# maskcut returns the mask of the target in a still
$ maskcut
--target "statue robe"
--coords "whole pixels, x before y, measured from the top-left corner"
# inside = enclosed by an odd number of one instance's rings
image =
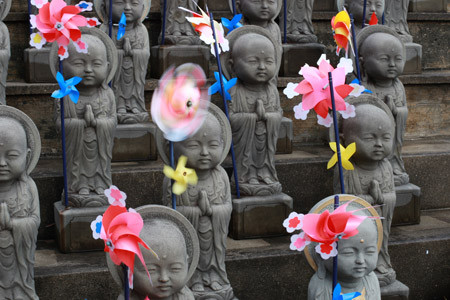
[[[4,23],[0,21],[0,104],[6,104],[6,94],[5,92],[6,88],[6,84],[8,69],[8,65],[11,53],[10,52],[10,42],[9,33],[7,27]]]
[[[16,196],[9,199],[0,199],[0,203],[6,202],[10,216],[12,230],[0,229],[0,294],[4,300],[15,300],[20,299],[35,300],[39,299],[35,292],[34,279],[34,269],[35,253],[38,229],[40,222],[40,216],[38,192],[34,181],[27,175],[23,174],[19,180],[13,184],[12,188],[16,191]]]

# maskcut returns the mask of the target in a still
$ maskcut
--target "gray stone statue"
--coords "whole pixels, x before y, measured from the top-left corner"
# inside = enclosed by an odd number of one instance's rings
[[[5,91],[6,87],[6,82],[8,70],[8,65],[11,54],[10,51],[10,41],[8,27],[4,24],[3,20],[9,12],[11,5],[11,0],[0,0],[0,104],[6,104],[6,95]]]
[[[395,127],[394,150],[392,155],[389,159],[392,165],[394,176],[396,186],[408,183],[409,177],[405,169],[401,153],[406,127],[406,123],[408,115],[408,111],[405,90],[403,84],[398,78],[402,73],[405,63],[405,47],[397,34],[391,29],[385,26],[379,25],[374,25],[363,29],[358,35],[357,38],[362,77],[362,83],[366,88],[370,90],[389,107],[395,119]]]
[[[282,117],[282,110],[280,106],[280,100],[275,78],[279,67],[280,50],[275,39],[265,30],[259,27],[249,25],[233,30],[227,37],[230,42],[230,52],[223,53],[221,57],[225,71],[231,77],[237,77],[237,83],[230,91],[233,100],[229,104],[230,121],[233,133],[234,148],[236,155],[236,161],[241,195],[269,195],[281,192],[281,185],[278,181],[274,160],[279,129]]]
[[[380,220],[367,219],[362,222],[358,228],[358,234],[347,239],[343,239],[338,242],[338,282],[341,286],[343,293],[360,292],[364,299],[369,300],[381,300],[379,281],[374,272],[377,262],[378,255],[383,238]],[[316,253],[315,248],[318,243],[311,243],[305,251],[308,261],[316,271],[309,283],[308,290],[308,300],[331,300],[333,292],[333,259],[331,258],[324,260]],[[366,210],[369,204],[361,199],[351,195],[341,195],[340,201],[353,201],[349,206],[347,210],[364,209],[357,214],[373,217],[378,217],[377,213],[374,209]],[[315,205],[309,213],[321,213],[326,209],[333,210],[334,196],[324,199]]]
[[[186,21],[186,17],[192,17],[189,13],[180,9],[179,7],[185,8],[198,13],[198,9],[196,5],[198,1],[186,0],[167,0],[166,21],[165,35],[165,39],[164,44],[171,45],[199,45],[202,43],[190,22]],[[161,12],[163,9],[163,0],[161,0]],[[162,33],[159,38],[159,42],[161,43]]]
[[[377,208],[378,213],[383,217],[383,241],[375,271],[382,287],[388,285],[395,281],[396,274],[392,267],[388,250],[388,243],[390,231],[396,200],[393,171],[391,165],[387,159],[392,153],[395,134],[395,123],[389,108],[380,99],[368,94],[364,94],[359,97],[347,101],[356,106],[356,117],[342,120],[343,145],[347,147],[350,143],[356,142],[356,151],[351,160],[354,166],[354,170],[344,170],[344,182],[347,193],[356,195],[372,205],[383,205]],[[336,192],[340,191],[339,176],[336,169],[334,179]]]
[[[287,35],[287,43],[312,43],[317,42],[317,38],[314,34],[314,31],[312,23],[312,15],[314,0],[287,0],[287,17],[286,21]],[[279,19],[279,25],[281,30],[282,38],[284,35],[284,21],[285,23],[284,9],[281,9],[281,13]]]
[[[88,46],[88,54],[77,52],[73,44],[69,44],[69,57],[63,60],[63,75],[66,80],[75,76],[81,77],[82,81],[76,86],[80,94],[79,99],[76,105],[67,95],[64,99],[64,110],[66,141],[67,171],[69,200],[72,206],[96,206],[109,204],[103,192],[111,185],[111,166],[112,150],[117,120],[114,94],[108,83],[114,75],[117,68],[117,53],[114,45],[107,35],[97,28],[82,28],[82,39]],[[51,56],[52,60],[51,67],[55,74],[58,61],[56,53],[57,48],[53,46]],[[57,126],[61,126],[59,101],[55,101],[56,106],[55,115]]]
[[[112,18],[113,22],[112,39],[117,47],[118,57],[118,69],[112,82],[112,88],[115,93],[118,122],[122,124],[142,123],[149,121],[149,115],[145,106],[144,89],[148,63],[150,56],[150,49],[148,31],[142,22],[148,14],[150,7],[150,0],[113,0]],[[109,12],[109,0],[96,0],[94,3],[97,13],[104,24],[99,28],[109,34],[108,20]],[[123,12],[126,16],[126,28],[125,33],[120,40],[117,39],[118,25]]]
[[[176,160],[181,155],[187,156],[187,167],[194,169],[198,177],[197,185],[188,187],[187,191],[176,197],[177,208],[193,225],[197,232],[200,243],[200,258],[198,266],[191,279],[189,285],[197,299],[221,299],[226,300],[235,299],[232,288],[228,279],[225,266],[226,243],[232,208],[229,178],[226,172],[220,165],[227,155],[231,142],[231,130],[227,118],[219,108],[210,103],[209,112],[204,123],[195,135],[181,142],[174,143],[174,150]],[[170,180],[165,178],[163,188],[164,197],[163,202],[170,206],[172,202]],[[168,163],[167,151],[163,148],[161,139],[158,139],[160,154],[165,162]]]
[[[345,8],[349,14],[352,14],[354,19],[354,26],[355,32],[357,35],[362,28],[363,20],[364,0],[337,0],[336,4],[339,11],[343,10]],[[378,19],[378,23],[382,25],[382,20],[385,7],[385,0],[367,0],[366,7],[366,13],[364,22],[367,27],[373,13],[375,13]]]
[[[150,251],[141,247],[142,253],[153,284],[151,284],[144,267],[138,258],[135,261],[135,265],[133,283],[133,289],[130,290],[130,300],[160,299],[163,300],[194,300],[194,296],[191,290],[187,286],[188,281],[194,272],[197,266],[199,258],[199,243],[196,231],[187,219],[178,212],[168,207],[156,205],[147,205],[135,209],[141,215],[144,221],[144,225],[140,235],[141,239],[151,247],[158,255],[159,259],[154,256]],[[116,283],[123,287],[124,278],[122,267],[115,265],[107,254],[108,267]],[[124,300],[124,294],[122,291],[117,300]]]
[[[413,39],[409,31],[409,28],[407,22],[407,17],[409,2],[409,0],[386,0],[385,11],[385,21],[386,25],[393,29],[400,36],[401,40],[405,43],[412,43]]]
[[[40,155],[41,147],[39,132],[32,120],[22,112],[3,104],[0,108],[0,239],[1,243],[0,252],[0,294],[2,299],[39,299],[35,292],[34,273],[35,252],[40,216],[38,191],[30,174],[36,165]]]

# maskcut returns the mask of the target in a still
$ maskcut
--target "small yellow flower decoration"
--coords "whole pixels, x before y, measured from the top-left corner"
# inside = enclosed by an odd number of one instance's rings
[[[188,184],[193,185],[197,185],[198,179],[194,169],[186,168],[187,157],[182,155],[179,159],[177,165],[176,170],[174,170],[169,166],[165,165],[163,171],[164,174],[169,178],[175,181],[172,187],[173,194],[179,195],[186,191]]]
[[[340,144],[341,159],[342,163],[342,167],[347,170],[353,170],[354,168],[352,164],[349,160],[351,156],[355,153],[356,149],[356,144],[354,143],[350,143],[352,144],[349,144],[347,148],[346,148],[341,145]],[[338,161],[337,154],[337,150],[336,143],[334,142],[330,142],[329,144],[331,149],[335,152],[329,161],[327,166],[327,170],[334,166],[337,162]]]

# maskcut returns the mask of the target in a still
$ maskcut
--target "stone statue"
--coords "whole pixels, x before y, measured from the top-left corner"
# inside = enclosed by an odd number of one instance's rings
[[[278,181],[274,159],[279,129],[282,117],[282,110],[280,106],[280,100],[275,78],[277,73],[280,54],[277,43],[267,31],[259,27],[253,26],[244,26],[232,31],[227,37],[230,42],[230,51],[223,54],[221,58],[229,77],[237,77],[237,83],[230,91],[233,100],[229,104],[230,121],[233,133],[234,148],[236,155],[237,172],[239,177],[239,184],[242,195],[269,195],[281,192],[281,185]]]
[[[113,0],[112,19],[114,24],[118,24],[123,12],[126,16],[126,28],[124,36],[119,40],[117,39],[118,25],[113,26],[112,35],[112,39],[117,47],[118,57],[118,69],[112,82],[112,88],[114,92],[116,100],[118,122],[122,124],[143,123],[149,121],[149,116],[145,106],[144,89],[148,63],[150,56],[150,49],[148,31],[142,22],[148,14],[150,7],[150,0]],[[109,10],[109,0],[96,0],[94,2],[97,13],[104,23],[100,29],[107,33],[109,32],[108,22]]]
[[[362,28],[363,18],[364,4],[364,0],[337,0],[336,2],[339,12],[345,8],[349,14],[352,14],[354,19],[354,24],[355,34],[357,35]],[[385,0],[367,0],[366,7],[366,13],[364,23],[368,26],[370,20],[373,13],[375,13],[378,19],[380,25],[381,24],[385,7]]]
[[[11,0],[0,0],[0,104],[6,104],[6,95],[5,91],[6,87],[6,82],[8,69],[8,65],[11,54],[10,51],[10,41],[8,27],[4,24],[3,19],[8,15],[11,5]]]
[[[345,147],[354,142],[356,143],[356,151],[351,160],[354,166],[354,170],[344,170],[344,182],[347,193],[356,195],[372,205],[383,205],[377,208],[378,213],[383,217],[383,241],[375,271],[382,287],[395,281],[396,274],[392,267],[388,250],[388,243],[390,231],[396,200],[396,195],[394,187],[394,179],[391,165],[387,159],[392,152],[395,133],[395,123],[388,107],[380,100],[372,95],[364,94],[357,98],[351,99],[347,102],[356,106],[356,116],[342,121],[343,144]],[[334,177],[335,185],[335,192],[340,191],[339,176],[337,170]]]
[[[189,284],[197,299],[221,299],[226,300],[235,299],[226,273],[225,262],[226,243],[232,208],[229,178],[226,172],[220,165],[228,153],[231,142],[231,130],[225,115],[214,105],[210,103],[210,112],[202,126],[195,135],[183,141],[174,143],[174,150],[176,160],[181,155],[187,156],[187,167],[195,169],[198,179],[197,185],[188,187],[187,191],[176,197],[177,205],[176,209],[186,217],[193,225],[197,232],[200,243],[200,258],[198,266]],[[164,203],[170,206],[172,202],[170,180],[166,177],[163,186]],[[167,154],[162,148],[160,140],[159,145],[160,154],[165,162],[168,162]]]
[[[34,275],[34,265],[36,244],[40,217],[38,190],[30,174],[36,165],[40,155],[41,147],[39,132],[32,120],[22,112],[3,104],[0,108],[0,239],[1,243],[0,252],[0,294],[2,299],[39,299],[35,292]]]
[[[81,77],[82,81],[77,86],[80,96],[77,104],[71,101],[67,95],[64,99],[64,107],[66,142],[66,154],[68,158],[67,173],[69,200],[73,206],[92,206],[107,205],[107,200],[103,193],[111,184],[111,166],[112,150],[117,120],[114,94],[108,83],[114,75],[117,68],[117,52],[111,40],[107,35],[97,28],[82,28],[82,39],[88,46],[88,54],[78,53],[72,43],[68,47],[69,57],[63,60],[63,75],[66,80],[75,76]],[[61,126],[59,101],[55,101],[56,107],[55,115],[57,126]],[[56,47],[52,48],[51,58],[55,61],[51,64],[54,74],[57,62]]]
[[[340,240],[338,244],[338,282],[341,286],[343,293],[360,292],[365,300],[381,300],[379,283],[374,272],[377,263],[377,259],[382,239],[381,230],[381,220],[365,219],[358,228],[358,234],[347,239]],[[308,288],[308,300],[331,300],[333,292],[333,258],[324,260],[315,252],[314,248],[318,243],[312,243],[308,246],[306,254],[310,263],[317,271],[310,280]],[[368,203],[351,195],[341,195],[340,202],[344,199],[348,201],[355,200],[349,206],[348,210],[360,209],[368,207]],[[320,205],[326,205],[326,209],[333,210],[333,205],[334,197],[329,197],[319,202],[310,212],[319,213],[325,211],[316,208]],[[374,216],[379,217],[377,213],[372,209],[359,212],[360,215]]]
[[[403,84],[398,78],[402,73],[405,62],[405,48],[398,35],[391,29],[385,26],[379,25],[374,25],[363,29],[357,37],[362,77],[362,84],[388,105],[395,119],[396,126],[395,127],[394,150],[392,155],[389,159],[392,165],[394,176],[396,186],[408,183],[409,177],[405,169],[401,153],[406,127],[406,122],[408,115],[408,111],[405,90]]]
[[[317,37],[314,35],[314,31],[312,23],[312,15],[314,0],[288,0],[286,10],[287,8],[287,18],[286,22],[287,34],[287,43],[312,43],[317,42]],[[281,13],[279,19],[279,24],[282,34],[282,38],[284,35],[284,9],[281,9]]]
[[[141,239],[149,245],[158,255],[159,259],[154,256],[150,251],[141,247],[146,266],[150,274],[153,286],[149,281],[146,271],[140,260],[136,259],[135,264],[133,283],[133,289],[130,290],[130,300],[158,299],[165,300],[194,300],[194,296],[192,292],[186,285],[189,279],[195,271],[199,258],[199,244],[196,231],[185,217],[173,209],[164,206],[154,205],[147,205],[135,209],[141,215],[144,221],[144,225],[140,235]],[[122,267],[115,265],[107,254],[108,267],[116,283],[123,287],[123,280],[124,280]],[[117,299],[124,300],[123,290]]]
[[[407,22],[407,17],[409,2],[409,0],[386,0],[385,17],[385,24],[394,30],[400,36],[401,40],[405,43],[412,43],[413,39],[409,31],[409,28]]]

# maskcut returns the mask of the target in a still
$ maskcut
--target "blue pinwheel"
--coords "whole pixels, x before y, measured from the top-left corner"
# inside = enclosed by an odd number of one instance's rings
[[[223,17],[221,18],[222,24],[224,27],[228,29],[228,33],[229,33],[233,30],[243,26],[239,21],[242,19],[242,14],[236,14],[231,20],[227,20],[229,19]]]
[[[62,98],[65,96],[69,95],[69,98],[75,103],[79,102],[78,101],[79,96],[79,92],[76,88],[75,85],[76,85],[81,82],[82,78],[78,77],[74,77],[69,79],[65,81],[63,76],[59,71],[56,76],[57,81],[60,87],[60,89],[55,91],[52,93],[51,97],[56,98]]]
[[[220,81],[219,72],[214,72],[214,74],[216,81],[209,89],[208,92],[209,95],[212,95],[218,92],[223,97],[227,100],[231,101],[231,96],[228,91],[228,90],[236,84],[237,80],[237,78],[233,78],[228,81],[226,79],[222,74],[222,79],[224,87],[225,96],[223,95],[222,94],[222,90],[220,85]]]
[[[338,283],[334,289],[333,294],[332,300],[351,300],[361,295],[362,294],[358,292],[354,292],[341,295],[341,287],[339,283]]]
[[[117,40],[119,40],[124,36],[127,24],[126,23],[126,17],[124,11],[122,14],[118,25]]]

